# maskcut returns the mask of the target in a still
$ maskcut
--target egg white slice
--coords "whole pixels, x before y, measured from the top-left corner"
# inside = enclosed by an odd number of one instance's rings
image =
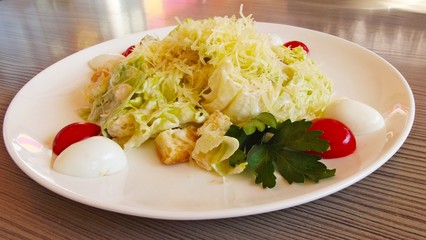
[[[335,119],[345,124],[352,132],[356,136],[368,134],[379,130],[385,127],[385,123],[383,117],[377,110],[370,106],[361,102],[350,99],[340,99],[333,102],[325,109],[323,117]]]
[[[109,175],[117,172],[123,169],[127,166],[127,159],[125,153],[117,143],[110,139],[100,136],[95,136],[83,140],[73,144],[66,148],[55,160],[53,164],[53,169],[61,173],[72,176],[81,177],[96,177]]]

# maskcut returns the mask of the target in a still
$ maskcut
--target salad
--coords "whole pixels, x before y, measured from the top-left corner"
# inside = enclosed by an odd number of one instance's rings
[[[332,81],[325,76],[302,48],[289,48],[272,44],[271,35],[259,33],[254,25],[254,19],[247,17],[216,17],[197,21],[188,19],[181,23],[163,39],[147,36],[143,38],[125,58],[95,69],[92,80],[85,91],[90,107],[83,112],[82,116],[90,122],[98,123],[105,135],[110,137],[126,148],[135,148],[167,129],[182,127],[188,124],[202,124],[210,114],[217,110],[230,117],[231,123],[240,124],[246,122],[262,112],[268,112],[274,115],[279,121],[317,118],[330,102],[332,94]]]
[[[131,46],[121,54],[108,54],[99,56],[88,62],[94,71],[84,93],[90,106],[81,111],[81,117],[89,123],[99,126],[102,135],[115,141],[124,149],[137,148],[150,139],[154,140],[160,159],[165,165],[191,161],[206,170],[215,172],[223,176],[240,173],[248,169],[253,170],[257,183],[262,183],[263,187],[275,187],[275,169],[289,182],[304,182],[306,178],[318,183],[320,179],[334,176],[336,170],[328,168],[319,161],[322,157],[327,158],[341,157],[352,153],[356,147],[354,135],[348,127],[335,119],[321,118],[332,103],[333,83],[308,56],[309,49],[303,43],[296,41],[277,44],[275,36],[258,32],[253,18],[243,16],[239,18],[232,16],[198,20],[186,19],[162,39],[152,36],[145,36],[135,45]]]

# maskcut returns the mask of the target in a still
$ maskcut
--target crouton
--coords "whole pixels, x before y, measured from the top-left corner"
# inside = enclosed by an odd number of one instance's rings
[[[197,134],[200,136],[204,134],[211,134],[214,132],[218,135],[224,135],[228,129],[229,129],[232,124],[229,117],[221,112],[219,111],[214,111],[209,117],[197,131]]]
[[[154,142],[161,162],[168,165],[186,162],[188,161],[194,148],[196,141],[198,137],[194,126],[189,126],[182,129],[170,129],[162,132],[155,138]]]

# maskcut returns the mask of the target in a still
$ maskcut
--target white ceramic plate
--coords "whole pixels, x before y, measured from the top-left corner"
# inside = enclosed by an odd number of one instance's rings
[[[245,176],[228,177],[224,183],[221,177],[187,164],[172,166],[164,166],[158,160],[152,143],[128,152],[129,164],[127,169],[115,175],[93,179],[78,178],[62,175],[51,169],[51,147],[54,136],[63,127],[72,122],[81,121],[76,111],[85,104],[82,94],[82,88],[89,79],[90,71],[87,62],[92,58],[103,53],[118,52],[137,42],[146,34],[154,34],[163,37],[173,28],[169,27],[135,34],[123,38],[111,40],[89,48],[72,55],[56,63],[43,71],[26,84],[11,103],[5,118],[3,133],[7,148],[14,161],[24,172],[41,185],[65,197],[94,207],[127,214],[153,218],[186,220],[224,218],[262,213],[286,208],[309,202],[333,193],[351,185],[370,174],[392,157],[406,139],[412,126],[414,118],[414,99],[409,86],[403,76],[390,64],[369,50],[342,39],[315,31],[284,25],[264,23],[257,23],[260,31],[277,34],[283,41],[300,40],[307,44],[311,50],[310,55],[335,82],[336,95],[345,96],[365,103],[377,109],[386,119],[386,130],[358,138],[358,150],[348,157],[337,160],[328,160],[323,162],[329,167],[338,169],[335,177],[323,180],[316,184],[287,184],[280,176],[275,189],[264,189],[254,184],[254,180]]]

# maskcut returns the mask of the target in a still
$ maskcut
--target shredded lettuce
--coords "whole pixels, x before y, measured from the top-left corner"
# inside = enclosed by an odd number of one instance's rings
[[[101,125],[104,135],[109,136],[126,148],[138,147],[147,140],[154,137],[163,130],[184,126],[190,124],[202,124],[212,112],[218,110],[229,116],[233,124],[243,124],[263,111],[275,115],[278,121],[307,119],[308,120],[318,117],[330,101],[332,92],[332,81],[326,77],[301,48],[290,49],[273,44],[270,35],[261,33],[256,29],[254,20],[250,17],[217,17],[201,20],[186,19],[182,22],[163,39],[147,36],[143,38],[130,55],[111,66],[95,70],[94,76],[101,71],[108,72],[90,83],[85,91],[91,107],[82,114],[87,120]]]

